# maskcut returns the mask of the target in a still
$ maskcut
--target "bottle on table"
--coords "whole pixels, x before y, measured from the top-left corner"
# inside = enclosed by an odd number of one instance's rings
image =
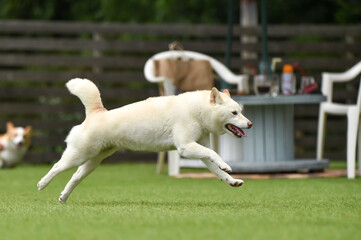
[[[282,91],[283,95],[292,95],[296,93],[296,78],[295,78],[293,66],[289,64],[285,64],[283,67],[282,80]]]

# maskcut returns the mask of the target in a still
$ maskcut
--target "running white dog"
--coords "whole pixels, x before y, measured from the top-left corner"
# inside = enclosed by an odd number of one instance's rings
[[[112,154],[117,150],[123,148],[134,150],[156,151],[177,150],[182,157],[201,159],[211,171],[230,186],[242,186],[243,180],[235,179],[226,173],[232,170],[217,153],[205,146],[209,146],[209,133],[222,134],[226,132],[236,137],[246,136],[241,129],[251,127],[252,123],[242,115],[240,105],[231,99],[227,89],[222,93],[215,88],[210,91],[203,91],[189,92],[176,96],[156,97],[108,111],[103,106],[98,89],[94,83],[86,79],[77,78],[69,81],[66,85],[70,92],[80,98],[85,107],[86,117],[83,123],[73,128],[66,139],[67,147],[61,158],[39,182],[37,186],[39,190],[44,189],[57,174],[74,167],[79,167],[60,195],[59,201],[64,204],[74,188],[89,174],[97,167],[104,158]]]

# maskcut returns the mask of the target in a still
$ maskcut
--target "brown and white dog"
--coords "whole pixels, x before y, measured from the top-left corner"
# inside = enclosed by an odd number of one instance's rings
[[[29,147],[30,143],[30,134],[32,129],[31,126],[24,127],[15,127],[12,122],[7,122],[6,129],[6,133],[0,136],[0,168],[10,168],[14,167],[21,162]]]

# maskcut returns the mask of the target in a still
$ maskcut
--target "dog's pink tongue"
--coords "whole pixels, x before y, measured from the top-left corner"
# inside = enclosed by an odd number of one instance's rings
[[[238,131],[242,136],[243,137],[247,137],[247,136],[243,131],[239,129],[239,131]]]
[[[234,127],[234,128],[237,132],[237,134],[241,135],[243,137],[247,137],[247,136],[242,130],[237,127]]]

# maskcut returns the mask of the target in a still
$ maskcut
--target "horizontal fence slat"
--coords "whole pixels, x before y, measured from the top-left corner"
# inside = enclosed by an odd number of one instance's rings
[[[199,36],[210,35],[222,37],[226,37],[227,29],[226,25],[212,25],[196,24],[192,25],[180,24],[148,24],[128,23],[124,24],[118,23],[105,23],[83,22],[68,22],[54,21],[50,22],[29,20],[28,21],[14,20],[8,21],[0,21],[0,33],[56,33],[79,34],[92,33],[115,34],[122,34],[129,33],[143,35],[175,36],[188,35]],[[237,28],[235,28],[236,32]]]
[[[116,68],[143,68],[146,62],[149,58],[141,56],[111,56],[113,57],[108,56],[96,57],[88,56],[70,55],[66,56],[54,55],[44,55],[46,54],[39,55],[11,54],[0,54],[0,65],[7,67],[29,67],[33,66],[50,67],[93,67]],[[238,58],[233,57],[231,61],[238,65],[243,62]],[[223,60],[219,58],[220,61],[223,62]],[[79,69],[80,72],[83,69]]]
[[[87,78],[96,81],[104,81],[116,83],[129,82],[146,82],[145,78],[142,72],[131,72],[127,71],[109,72],[102,72],[98,73],[86,71],[52,71],[46,70],[42,71],[28,70],[0,70],[0,79],[5,80],[17,82],[22,82],[28,80],[32,82],[65,82],[76,77],[83,78]]]
[[[268,41],[268,47],[269,53],[277,54],[285,54],[295,52],[302,52],[303,54],[308,53],[330,53],[328,54],[337,53],[341,53],[345,54],[348,52],[357,53],[361,53],[361,45],[358,43],[333,42],[302,42],[280,41]],[[242,45],[242,51],[249,51],[261,53],[262,45],[261,43],[248,43]]]
[[[329,58],[325,57],[283,57],[282,59],[282,63],[290,63],[292,64],[298,62],[303,68],[311,70],[317,70],[322,72],[327,71],[341,71],[347,69],[356,64],[359,60],[351,59],[343,59],[340,62],[340,58],[333,57]],[[239,60],[235,59],[234,63],[232,62],[233,67],[236,65],[241,66],[246,66],[250,64],[254,66],[258,66],[260,59],[241,59]]]
[[[0,33],[66,33],[70,34],[93,33],[100,33],[117,34],[128,33],[148,35],[157,35],[161,36],[168,35],[185,35],[202,36],[207,35],[225,37],[227,33],[227,25],[212,25],[196,24],[192,25],[180,24],[146,24],[128,23],[124,24],[118,23],[73,22],[66,22],[56,21],[50,22],[30,20],[26,21],[16,20],[2,20],[0,23]],[[268,31],[269,36],[310,36],[314,35],[333,36],[359,35],[361,28],[359,25],[309,25],[275,25],[269,24]],[[234,35],[261,35],[261,27],[244,27],[234,26],[233,31]]]
[[[62,105],[52,105],[46,104],[32,103],[26,102],[28,103],[20,103],[16,102],[10,103],[4,103],[4,102],[0,104],[0,115],[9,114],[28,114],[32,115],[37,114],[46,114],[53,113],[51,114],[60,113],[74,113],[78,111],[83,111],[81,108],[80,103],[79,106],[78,106],[74,104]]]
[[[160,51],[165,49],[170,42],[155,42],[133,41],[111,40],[99,40],[99,41],[79,39],[77,38],[72,39],[50,38],[17,38],[13,37],[11,38],[0,38],[0,49],[5,50],[30,50],[65,51],[74,51],[91,50],[114,51],[122,51],[126,52],[133,51]]]
[[[30,51],[83,51],[87,50],[91,51],[95,50],[104,51],[111,51],[113,52],[118,51],[126,53],[133,52],[138,52],[142,53],[149,52],[159,52],[167,50],[170,40],[129,41],[125,40],[108,40],[104,39],[97,41],[74,38],[75,39],[61,38],[48,38],[10,37],[0,38],[0,49],[3,50]],[[196,40],[187,40],[181,41],[186,50],[194,50],[207,53],[216,53],[223,54],[226,50],[226,44],[224,40],[219,40],[205,41],[194,39]],[[241,48],[239,41],[233,41],[232,46],[234,52],[239,52]],[[255,46],[251,45],[245,47],[248,49],[254,50],[258,45]]]
[[[31,66],[54,67],[97,67],[130,68],[143,68],[145,63],[149,59],[145,57],[131,56],[123,57],[125,56],[106,56],[98,57],[90,56],[68,55],[67,56],[61,55],[55,55],[35,54],[31,55],[19,54],[0,54],[0,65],[5,66]]]
[[[270,24],[268,27],[268,36],[273,37],[281,37],[304,36],[313,36],[336,37],[343,37],[347,35],[351,36],[356,35],[360,35],[361,27],[360,25],[274,25]],[[256,35],[261,36],[261,32],[262,30],[260,26],[256,27],[240,27],[239,31],[241,35]]]
[[[331,161],[334,160],[338,160],[336,161],[343,160],[344,160],[346,155],[344,152],[336,151],[334,152],[326,152],[324,156],[324,158],[325,158]],[[295,155],[296,158],[301,159],[315,159],[316,157],[315,153],[311,152],[304,152],[300,153],[296,152]]]
[[[35,131],[37,130],[35,129],[40,129],[43,131],[48,131],[50,132],[57,131],[57,129],[69,129],[73,126],[80,123],[85,117],[85,113],[84,111],[82,119],[78,121],[72,120],[50,119],[42,118],[44,119],[34,118],[18,119],[14,119],[10,120],[16,125],[14,126],[24,126],[29,125],[33,126]],[[0,131],[3,132],[5,131],[7,119],[1,119],[0,124]],[[46,128],[43,128],[45,124]]]
[[[316,148],[316,138],[312,136],[303,136],[300,138],[296,138],[295,143],[301,147]],[[344,134],[343,136],[339,136],[331,138],[328,138],[326,143],[326,147],[330,147],[335,148],[340,147],[340,142],[342,142],[346,143],[346,137]],[[346,147],[346,145],[343,146]]]
[[[13,99],[18,99],[25,98],[27,99],[32,98],[36,100],[41,97],[58,98],[69,98],[76,99],[76,97],[70,94],[66,87],[39,86],[23,87],[14,86],[10,87],[0,87],[0,98]],[[111,87],[113,86],[107,87],[103,86],[99,86],[102,96],[103,100],[112,99],[136,99],[143,100],[148,97],[156,95],[157,91],[153,88],[145,89],[117,88]]]
[[[317,132],[317,128],[318,126],[319,125],[315,124],[315,119],[304,120],[300,119],[302,120],[297,120],[295,124],[295,129],[300,131]],[[334,129],[335,133],[337,131],[344,134],[347,125],[346,120],[346,116],[344,119],[345,121],[339,120],[341,119],[336,120],[328,119],[327,122],[327,127],[331,129]]]
[[[67,133],[66,133],[62,135],[60,134],[52,135],[40,137],[34,136],[31,140],[32,148],[36,148],[38,146],[44,146],[63,145],[64,147],[66,146],[65,139],[67,135]],[[35,132],[36,130],[35,126],[31,125],[34,129]],[[69,132],[71,128],[69,128],[68,131]]]
[[[317,117],[319,112],[319,105],[315,104],[311,105],[295,105],[294,110],[295,117],[301,117],[299,116],[306,117]]]

